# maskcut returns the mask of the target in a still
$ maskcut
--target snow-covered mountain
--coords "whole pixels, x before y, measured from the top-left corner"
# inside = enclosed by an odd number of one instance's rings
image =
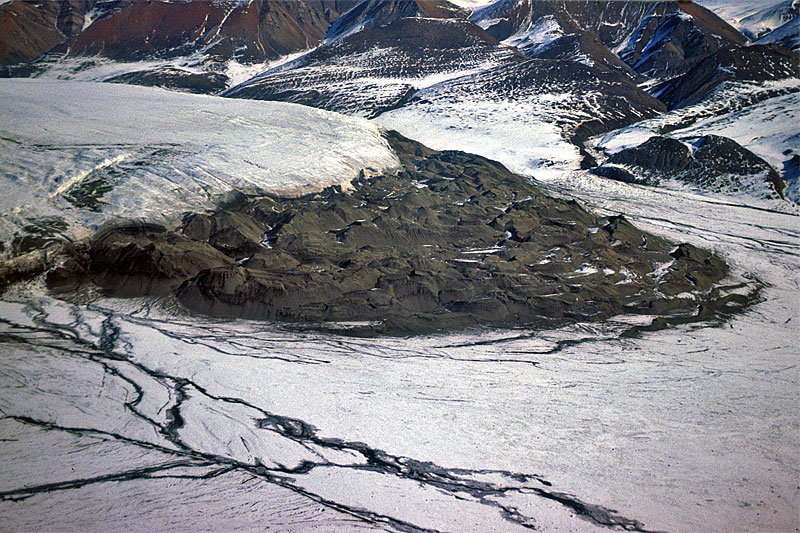
[[[685,142],[690,142],[704,135],[716,135],[731,139],[764,160],[781,175],[786,184],[784,195],[795,203],[800,203],[800,189],[797,179],[796,162],[800,157],[798,150],[800,138],[795,120],[800,120],[800,80],[791,79],[779,82],[754,83],[728,82],[700,102],[616,131],[600,137],[593,143],[608,156],[637,146],[654,136],[663,135]],[[775,187],[765,187],[765,179],[752,184],[749,191],[756,197],[766,198]],[[734,194],[742,197],[747,196],[748,192],[744,190]],[[704,188],[694,186],[698,191]]]
[[[362,116],[374,116],[386,110],[402,105],[418,89],[451,78],[509,63],[519,63],[525,58],[512,49],[499,45],[479,28],[462,19],[403,18],[379,28],[367,28],[325,45],[294,61],[266,72],[228,91],[225,95],[231,97],[289,101]]]
[[[445,0],[403,0],[399,1],[385,0],[362,0],[349,11],[336,20],[326,34],[325,42],[330,42],[347,36],[365,29],[384,26],[402,18],[417,17],[448,19],[466,19],[469,14],[468,10],[460,9],[454,4]]]
[[[501,0],[474,10],[466,22],[461,11],[438,2],[435,19],[417,3],[365,1],[335,22],[324,45],[300,58],[267,71],[225,93],[229,97],[290,101],[373,118],[437,148],[465,148],[475,143],[484,155],[506,154],[505,162],[517,171],[550,172],[594,164],[580,146],[583,139],[704,99],[723,83],[733,81],[764,83],[798,76],[798,55],[779,46],[747,46],[747,38],[712,12],[696,4],[673,2],[549,2]]]
[[[788,49],[797,51],[800,50],[800,16],[796,16],[777,28],[766,34],[757,40],[755,44],[763,44],[774,43]]]

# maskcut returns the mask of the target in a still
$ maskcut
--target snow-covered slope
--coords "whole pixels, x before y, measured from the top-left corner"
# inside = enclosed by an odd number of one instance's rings
[[[429,86],[436,82],[491,68],[501,64],[520,61],[524,58],[514,50],[496,43],[479,28],[464,20],[405,17],[380,27],[367,28],[322,46],[290,63],[263,73],[225,93],[229,97],[293,102],[354,115],[371,117],[403,104],[417,88]]]
[[[710,9],[746,34],[751,39],[757,38],[774,30],[793,18],[797,17],[800,10],[800,1],[796,0],[695,0],[700,4]]]
[[[792,159],[798,155],[800,140],[797,125],[800,120],[800,80],[793,79],[779,82],[751,83],[727,83],[701,102],[602,136],[597,141],[597,148],[609,154],[641,144],[653,135],[666,135],[678,139],[691,139],[710,134],[727,137],[734,140],[768,162],[787,182],[786,197],[795,202],[800,200],[798,185],[790,170]]]
[[[349,182],[364,169],[380,170],[393,167],[398,161],[373,123],[316,109],[282,103],[240,101],[122,85],[31,80],[1,80],[0,85],[0,158],[5,162],[0,177],[0,237],[7,242],[11,232],[47,219],[71,233],[114,216],[163,219],[187,209],[201,209],[232,190],[296,193]]]
[[[587,65],[581,62],[531,59],[525,62],[505,65],[440,83],[421,90],[406,105],[380,115],[376,120],[388,128],[395,129],[436,149],[459,149],[501,161],[513,171],[538,176],[579,168],[581,159],[578,147],[573,143],[593,134],[614,129],[653,116],[664,109],[661,103],[640,90],[620,72],[597,65]]]
[[[792,50],[800,50],[800,17],[795,17],[779,27],[760,38],[755,44],[762,44],[775,43]]]

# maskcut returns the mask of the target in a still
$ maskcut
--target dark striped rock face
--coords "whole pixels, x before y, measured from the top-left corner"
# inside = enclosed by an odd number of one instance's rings
[[[659,186],[673,180],[695,187],[699,190],[715,193],[739,194],[746,193],[767,199],[781,199],[786,185],[777,172],[764,160],[731,139],[714,135],[706,135],[686,143],[669,137],[654,136],[638,146],[625,149],[612,155],[608,162],[593,170],[598,175],[625,182]]]

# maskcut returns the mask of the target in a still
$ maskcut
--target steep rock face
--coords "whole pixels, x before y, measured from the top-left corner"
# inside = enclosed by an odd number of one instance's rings
[[[672,179],[692,186],[703,192],[720,193],[733,196],[747,194],[766,199],[777,199],[782,197],[786,185],[775,170],[765,161],[731,139],[714,135],[705,135],[693,141],[691,146],[672,138],[655,136],[638,146],[622,150],[612,155],[607,163],[593,170],[596,174],[620,181],[658,186],[667,185]]]
[[[241,197],[210,213],[187,214],[177,234],[152,225],[136,225],[103,230],[47,278],[53,286],[62,286],[71,279],[90,279],[114,295],[174,293],[188,309],[209,314],[297,322],[356,321],[369,323],[361,333],[389,332],[404,333],[483,324],[507,327],[548,321],[597,320],[619,313],[644,313],[696,320],[722,309],[739,308],[748,299],[735,295],[725,296],[718,285],[729,268],[715,256],[689,245],[677,246],[634,227],[622,217],[600,218],[584,210],[578,203],[547,197],[528,179],[511,173],[495,162],[461,152],[436,152],[391,132],[387,138],[402,161],[401,171],[359,180],[348,194],[336,186],[303,198]]]
[[[785,49],[776,45],[754,45],[732,49],[724,49],[706,57],[688,73],[670,80],[654,89],[653,93],[671,109],[698,102],[725,81],[764,81],[785,79],[800,76],[800,54]]]
[[[343,38],[360,30],[388,25],[402,18],[413,17],[444,18],[453,18],[466,19],[469,12],[444,0],[362,0],[357,5],[337,19],[328,31],[326,37],[327,42]]]
[[[686,72],[696,60],[723,47],[743,44],[747,41],[739,32],[709,11],[693,3],[668,1],[654,2],[590,0],[568,1],[507,0],[495,3],[474,13],[470,18],[497,39],[513,43],[528,39],[539,42],[538,46],[528,49],[527,54],[538,58],[552,43],[541,43],[542,22],[546,20],[555,40],[570,35],[582,35],[580,51],[590,59],[612,65],[600,47],[587,45],[593,41],[614,52],[631,68],[641,75],[659,78]]]
[[[350,114],[372,117],[406,102],[426,77],[434,75],[455,75],[466,70],[487,68],[492,65],[519,61],[523,58],[513,50],[500,46],[479,28],[466,21],[453,19],[402,18],[385,26],[365,29],[321,47],[293,62],[263,74],[225,93],[229,97],[284,101],[299,103]]]
[[[39,6],[19,0],[0,5],[0,66],[25,62],[32,60],[65,40],[65,35],[58,29],[57,22],[60,6],[54,2],[45,3]]]
[[[116,59],[128,60],[149,57],[179,56],[201,49],[210,54],[249,60],[271,58],[307,47],[321,40],[331,23],[340,14],[337,10],[349,7],[349,3],[322,0],[305,2],[281,1],[222,2],[214,0],[196,0],[177,2],[137,0],[125,4],[96,20],[71,43],[71,53],[79,55],[97,54]]]
[[[333,21],[356,4],[356,0],[312,0],[300,2],[289,0],[104,0],[45,0],[37,3],[16,0],[0,6],[0,65],[9,65],[29,61],[48,51],[75,56],[94,55],[124,61],[152,58],[175,57],[201,51],[213,57],[246,61],[264,60],[311,47],[320,42]]]

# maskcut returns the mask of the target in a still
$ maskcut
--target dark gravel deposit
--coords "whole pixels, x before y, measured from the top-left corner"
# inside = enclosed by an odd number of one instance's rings
[[[499,164],[477,156],[455,151],[436,152],[392,132],[386,135],[403,162],[401,171],[355,180],[352,192],[335,187],[299,198],[241,196],[214,212],[187,214],[176,231],[144,224],[104,229],[89,242],[72,249],[71,257],[47,275],[51,287],[65,288],[91,280],[113,295],[174,294],[187,309],[205,314],[307,323],[358,322],[361,333],[407,333],[475,325],[514,326],[537,324],[547,321],[600,320],[622,312],[656,314],[688,321],[747,303],[743,296],[722,296],[717,285],[729,272],[726,263],[711,254],[687,244],[677,245],[639,230],[622,217],[599,218],[575,202],[547,197],[530,179],[513,174]]]

